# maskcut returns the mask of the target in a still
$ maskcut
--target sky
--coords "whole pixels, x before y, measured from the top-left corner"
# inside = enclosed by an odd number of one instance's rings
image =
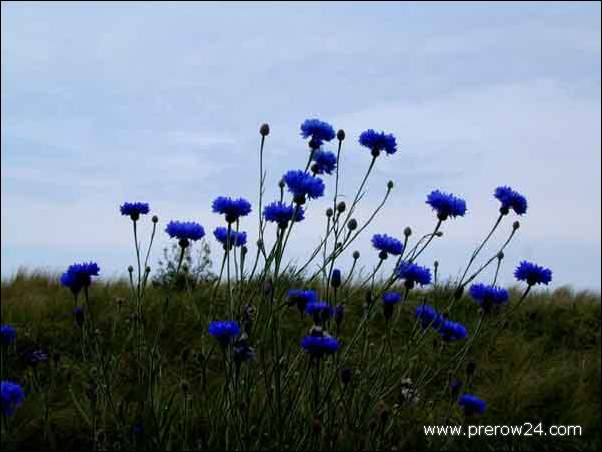
[[[117,209],[125,201],[146,201],[160,218],[158,239],[151,258],[153,268],[168,240],[163,230],[169,219],[194,220],[203,224],[209,233],[224,221],[211,211],[211,202],[217,195],[244,196],[252,201],[256,211],[241,223],[253,243],[257,224],[259,124],[266,122],[272,127],[265,148],[268,202],[278,196],[277,182],[286,170],[303,167],[309,152],[298,131],[303,119],[317,117],[347,131],[340,164],[342,198],[350,202],[369,164],[371,155],[356,142],[360,132],[370,127],[396,134],[399,150],[395,155],[379,157],[368,181],[368,189],[355,215],[362,224],[382,197],[388,179],[396,183],[387,206],[337,265],[348,271],[352,249],[361,251],[360,263],[367,271],[378,261],[369,239],[374,232],[403,237],[403,228],[411,226],[416,237],[433,229],[436,219],[425,200],[430,190],[439,189],[464,197],[469,207],[465,217],[444,222],[444,236],[434,241],[419,263],[430,265],[437,258],[442,276],[456,277],[497,217],[499,204],[491,195],[497,185],[509,185],[526,196],[530,205],[516,237],[509,246],[500,273],[501,284],[513,285],[513,268],[524,258],[553,269],[553,286],[601,289],[601,8],[599,2],[483,3],[309,2],[305,3],[81,2],[1,2],[1,274],[7,279],[20,267],[59,271],[75,261],[98,261],[103,278],[123,276],[135,259],[130,221]],[[326,178],[326,198],[309,204],[306,221],[293,232],[287,256],[302,262],[325,228],[323,212],[333,196],[333,178]],[[482,255],[484,259],[494,255],[516,218],[509,214]],[[141,222],[143,242],[148,241],[150,219]],[[209,237],[216,261],[220,250]]]

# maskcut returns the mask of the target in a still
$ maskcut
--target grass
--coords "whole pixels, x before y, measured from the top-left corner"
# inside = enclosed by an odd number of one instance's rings
[[[129,286],[125,281],[99,282],[91,286],[88,316],[83,331],[75,324],[71,294],[49,275],[21,273],[1,286],[2,323],[17,328],[17,342],[3,351],[2,377],[23,384],[27,400],[3,426],[2,449],[112,449],[116,450],[181,449],[352,449],[579,450],[600,448],[601,314],[600,295],[566,288],[532,293],[510,318],[503,313],[485,318],[482,331],[462,360],[456,359],[463,345],[441,343],[429,329],[418,343],[408,346],[414,327],[413,309],[424,299],[440,309],[450,293],[444,286],[423,292],[415,290],[394,316],[388,331],[378,304],[348,354],[343,353],[362,321],[365,292],[352,285],[337,295],[347,306],[342,326],[329,328],[344,344],[338,355],[324,359],[318,372],[298,345],[312,323],[291,307],[275,313],[264,293],[256,298],[252,342],[257,351],[256,360],[242,365],[239,371],[207,332],[208,320],[228,318],[222,287],[215,296],[209,284],[175,294],[165,310],[166,291],[159,287],[148,288],[143,305],[144,340],[141,356],[137,356],[135,334],[136,316]],[[582,434],[562,436],[425,436],[422,426],[433,424],[521,425],[527,421],[535,425],[581,425]],[[464,381],[464,389],[487,401],[488,409],[482,416],[466,419],[451,398],[448,386],[450,375]],[[466,295],[454,305],[453,317],[473,332],[480,317],[475,305]],[[30,352],[39,348],[48,353],[48,362],[32,366],[26,361]],[[344,386],[338,376],[343,366],[353,369],[352,383]],[[418,401],[406,396],[403,378],[410,378],[417,392]],[[476,373],[470,379],[465,370],[469,359],[477,363]],[[513,289],[509,310],[521,294]],[[319,375],[319,396],[315,397],[315,374]],[[156,338],[160,348],[151,347]]]

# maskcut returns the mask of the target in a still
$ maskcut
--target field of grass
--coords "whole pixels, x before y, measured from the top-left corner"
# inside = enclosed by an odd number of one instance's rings
[[[366,292],[349,285],[337,297],[347,306],[342,324],[328,329],[342,341],[341,352],[314,365],[298,344],[313,323],[293,307],[283,307],[277,296],[271,303],[264,287],[255,302],[250,340],[256,351],[255,359],[238,366],[206,331],[209,320],[228,318],[222,293],[204,285],[169,296],[161,287],[148,287],[142,308],[143,341],[136,340],[136,312],[127,282],[99,282],[92,285],[83,328],[78,327],[73,315],[74,302],[70,292],[49,276],[22,274],[1,284],[2,324],[10,324],[17,330],[17,341],[2,350],[2,378],[21,383],[27,397],[14,416],[3,420],[2,448],[22,450],[57,449],[113,449],[117,450],[198,449],[378,449],[483,450],[600,449],[601,317],[600,295],[563,288],[533,293],[510,315],[521,293],[513,290],[507,311],[485,316],[479,337],[469,345],[441,342],[433,331],[416,329],[413,311],[424,300],[439,309],[450,294],[443,286],[421,292],[414,289],[386,327],[378,299],[364,329],[358,329],[364,320]],[[526,422],[546,428],[553,425],[582,426],[582,435],[554,436],[426,436],[422,426],[440,424],[522,425]],[[451,396],[450,377],[463,381],[462,391],[476,394],[488,403],[484,415],[465,417]],[[480,318],[475,304],[466,295],[455,303],[453,316],[473,333]],[[48,361],[32,365],[31,352],[40,350],[47,354]],[[352,369],[351,381],[344,385],[339,377],[342,368]],[[303,287],[303,281],[286,281],[286,287]],[[476,362],[474,375],[467,375],[466,366]]]

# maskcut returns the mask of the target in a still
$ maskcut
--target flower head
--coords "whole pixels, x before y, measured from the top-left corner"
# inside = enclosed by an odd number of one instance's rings
[[[290,289],[287,293],[287,297],[289,306],[296,305],[300,312],[305,312],[306,306],[310,303],[317,302],[318,298],[316,292],[312,290]]]
[[[240,335],[240,328],[238,322],[234,321],[213,321],[209,323],[208,332],[213,336],[223,345],[227,345]]]
[[[130,216],[133,221],[137,221],[139,219],[140,215],[147,214],[150,212],[149,204],[141,202],[126,202],[120,206],[120,211],[122,215]]]
[[[360,134],[359,140],[359,144],[371,150],[373,156],[377,157],[383,149],[388,155],[394,154],[397,150],[397,145],[395,136],[392,134],[387,134],[384,132],[377,132],[372,129],[368,129]]]
[[[389,236],[385,234],[375,234],[372,238],[372,244],[374,248],[388,254],[394,255],[398,255],[402,254],[404,248],[402,242],[395,238]]]
[[[337,164],[337,157],[333,152],[321,150],[316,150],[313,154],[314,165],[312,165],[312,171],[316,174],[332,174]]]
[[[486,408],[486,402],[474,395],[468,393],[464,393],[458,400],[458,404],[463,408],[466,415],[471,415],[476,413],[481,414],[485,412]]]
[[[437,213],[438,218],[443,221],[450,217],[464,216],[467,209],[465,200],[455,196],[438,190],[433,190],[428,196],[426,201]]]
[[[505,289],[491,285],[479,284],[473,284],[469,290],[471,297],[482,307],[487,310],[491,308],[494,305],[501,305],[508,302],[508,291]]]
[[[12,416],[17,408],[22,404],[25,399],[25,393],[20,385],[10,381],[4,380],[0,382],[0,404],[2,412],[5,416]]]
[[[92,276],[97,276],[100,270],[99,266],[93,262],[88,262],[90,263],[73,264],[68,267],[67,271],[62,274],[60,280],[61,285],[70,288],[74,295],[78,294],[82,288],[86,288],[90,286]]]
[[[315,359],[319,359],[326,355],[334,354],[340,347],[339,341],[337,339],[326,334],[320,335],[309,335],[304,337],[301,342],[301,347]]]
[[[313,199],[323,196],[325,187],[324,182],[319,178],[311,175],[301,170],[290,170],[282,177],[289,190],[294,196],[294,201],[298,204],[304,204],[306,197]]]
[[[16,330],[11,326],[7,324],[4,324],[0,326],[0,335],[1,341],[3,345],[7,345],[13,343],[16,339]]]
[[[402,262],[395,270],[396,274],[399,279],[405,279],[406,287],[413,288],[416,283],[423,285],[427,285],[431,283],[431,273],[429,268],[423,267],[416,264],[410,263],[406,263]]]
[[[225,227],[217,227],[214,231],[214,236],[224,247],[225,250],[228,244],[231,250],[233,246],[238,247],[245,245],[247,241],[247,237],[246,232],[230,230],[229,238],[228,235],[228,229]]]
[[[315,323],[319,324],[321,321],[326,320],[334,316],[334,309],[327,303],[323,301],[311,301],[306,305],[305,309],[305,313],[313,317]]]
[[[195,241],[205,237],[205,230],[201,225],[195,222],[188,222],[172,221],[167,224],[165,231],[172,238],[176,238],[180,240],[180,245],[184,247],[188,246],[188,241]]]
[[[522,261],[518,267],[515,270],[514,274],[517,280],[526,282],[530,286],[537,284],[543,284],[548,285],[552,278],[552,271],[548,268],[543,267],[527,261]]]
[[[382,296],[382,300],[383,304],[389,305],[393,305],[399,303],[401,300],[401,294],[397,292],[385,292]]]
[[[214,213],[225,214],[226,222],[231,223],[237,221],[239,217],[248,215],[252,210],[250,202],[243,198],[233,199],[229,197],[220,196],[215,199],[212,204],[212,209]]]
[[[293,215],[296,223],[304,220],[304,211],[302,207],[298,206],[298,209],[295,215],[295,206],[291,204],[286,204],[282,202],[274,202],[265,206],[263,214],[266,221],[277,223],[279,227],[283,229],[287,227],[289,222],[293,219]]]
[[[440,326],[444,320],[443,316],[437,312],[437,310],[431,306],[427,304],[422,304],[416,308],[415,313],[416,318],[421,321],[422,327],[426,328],[430,326],[436,328]]]
[[[341,286],[341,280],[342,278],[340,269],[334,269],[332,270],[331,279],[331,286],[336,289],[337,288]]]
[[[327,123],[314,118],[315,119],[308,119],[303,122],[300,127],[301,131],[301,136],[306,139],[310,137],[310,146],[314,149],[320,148],[324,141],[330,142],[335,136],[335,132],[333,127]]]
[[[495,189],[494,196],[497,199],[501,202],[500,212],[503,214],[507,214],[511,208],[515,213],[522,216],[527,210],[527,201],[524,196],[507,186],[500,186]]]
[[[440,334],[442,339],[447,342],[458,340],[465,339],[468,335],[467,329],[461,324],[450,320],[446,320],[440,325],[438,330]]]

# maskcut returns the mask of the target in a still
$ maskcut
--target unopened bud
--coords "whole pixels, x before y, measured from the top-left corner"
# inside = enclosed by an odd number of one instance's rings
[[[443,232],[442,231],[438,231],[434,234],[438,237],[442,237],[443,236]]]
[[[260,135],[264,136],[264,137],[268,135],[270,131],[270,128],[268,124],[266,123],[265,123],[261,125],[259,130],[260,134]]]
[[[132,273],[134,269],[133,270],[133,266],[129,265],[131,266],[128,266],[128,269],[127,269],[129,273]]]
[[[352,219],[351,218],[347,224],[348,229],[352,231],[356,229],[358,225],[357,220],[353,218]]]
[[[328,218],[332,217],[334,213],[333,209],[329,207],[329,208],[326,209],[326,215]]]
[[[519,221],[515,221],[513,224],[513,228],[514,230],[518,230],[520,227],[520,223]]]
[[[412,234],[412,230],[409,226],[404,229],[404,236],[408,237]]]
[[[504,255],[503,251],[501,251],[497,254],[497,258],[500,260],[504,259],[505,255]]]
[[[354,251],[352,255],[353,259],[358,260],[360,256],[360,252],[356,250],[357,251]]]
[[[157,215],[153,215],[152,217],[152,221],[153,223],[157,223],[159,219]]]
[[[339,141],[343,141],[345,138],[345,133],[343,129],[339,129],[337,133],[337,138]]]
[[[391,180],[390,179],[387,183],[387,187],[389,191],[390,190],[394,187],[394,182]]]
[[[339,202],[336,208],[339,213],[343,213],[346,209],[346,206],[345,202],[341,201],[342,202]]]

